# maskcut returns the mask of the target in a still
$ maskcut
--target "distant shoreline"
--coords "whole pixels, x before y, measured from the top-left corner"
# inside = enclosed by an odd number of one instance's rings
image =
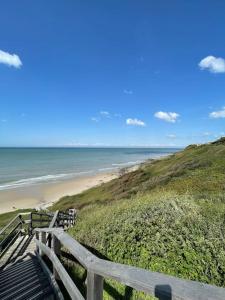
[[[90,176],[85,176],[74,178],[73,179],[54,182],[35,185],[26,186],[12,189],[4,190],[0,191],[0,214],[17,210],[18,209],[27,209],[31,208],[40,209],[44,209],[56,202],[64,196],[68,195],[72,195],[80,193],[88,189],[109,181],[119,176],[119,172],[114,172],[110,173],[103,173]]]
[[[45,209],[50,206],[56,202],[61,198],[68,195],[73,195],[81,193],[86,190],[99,185],[110,181],[114,179],[127,172],[131,172],[137,169],[146,162],[150,162],[151,160],[160,159],[169,155],[170,154],[159,157],[147,159],[145,162],[141,162],[130,166],[126,166],[118,168],[113,168],[110,172],[106,170],[101,172],[91,174],[81,174],[78,176],[66,179],[59,179],[55,181],[48,181],[36,184],[20,186],[9,189],[0,190],[0,214],[14,211],[18,209]]]
[[[139,161],[141,162],[132,162],[117,164],[113,164],[115,165],[111,167],[101,168],[96,171],[93,170],[74,173],[60,174],[50,175],[46,175],[38,177],[27,178],[1,184],[0,185],[0,192],[3,191],[17,189],[34,186],[35,185],[57,183],[70,180],[78,179],[82,177],[86,177],[98,175],[108,173],[120,172],[120,170],[132,168],[134,166],[144,163],[144,161]]]

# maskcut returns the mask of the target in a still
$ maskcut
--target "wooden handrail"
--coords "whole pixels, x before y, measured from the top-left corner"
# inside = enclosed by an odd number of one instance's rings
[[[39,240],[35,239],[35,241],[37,245],[44,254],[50,259],[63,283],[68,292],[72,299],[84,300],[84,299],[80,292],[72,280],[69,276],[59,259],[56,255],[51,249],[41,242]]]
[[[20,214],[16,216],[1,230],[0,235],[0,257],[2,256],[11,244],[15,235],[18,236],[18,233],[20,233],[22,229],[23,221]]]
[[[62,230],[57,228],[34,229],[36,233],[49,233],[60,242],[62,246],[66,248],[80,263],[88,271],[87,284],[87,299],[96,300],[101,300],[103,292],[103,278],[111,278],[128,286],[151,295],[155,295],[156,288],[160,295],[167,297],[172,296],[172,300],[189,300],[204,299],[225,300],[225,289],[218,287],[193,281],[181,279],[175,277],[130,266],[104,260],[97,257],[90,252],[74,239]],[[41,250],[46,251],[46,249],[40,241],[36,241]]]
[[[59,211],[57,210],[54,214],[54,215],[49,226],[49,228],[54,228],[58,218]]]
[[[2,235],[18,218],[19,223],[20,221],[21,223],[21,214],[19,214],[15,216],[4,228],[0,230],[0,235]]]

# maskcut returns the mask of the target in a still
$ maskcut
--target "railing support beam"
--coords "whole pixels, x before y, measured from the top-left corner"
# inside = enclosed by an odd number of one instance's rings
[[[61,252],[61,244],[60,242],[54,234],[52,236],[52,247],[53,251],[57,256],[59,259]],[[55,268],[54,267],[53,265],[53,274],[56,280],[60,280],[60,278]]]
[[[37,230],[35,233],[35,237],[38,241],[39,239],[39,233]],[[39,249],[38,245],[36,245],[36,249],[37,253],[39,253]]]
[[[87,300],[102,300],[103,298],[103,277],[99,276],[100,275],[95,274],[92,272],[88,272],[87,277]]]
[[[41,234],[41,242],[44,244],[46,244],[46,232],[43,231],[39,234]],[[40,251],[40,256],[43,256],[43,254],[41,250]]]

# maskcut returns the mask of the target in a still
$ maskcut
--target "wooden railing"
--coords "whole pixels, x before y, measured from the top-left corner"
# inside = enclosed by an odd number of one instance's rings
[[[39,228],[43,228],[48,227],[54,216],[54,214],[53,213],[37,212],[31,212],[30,215],[30,227],[31,233],[33,229],[38,227]]]
[[[22,213],[15,216],[0,232],[0,258],[5,253],[10,246],[15,240],[21,232],[24,222],[24,216],[27,216],[31,213]]]
[[[66,271],[60,260],[60,255],[61,247],[66,248],[70,253],[87,271],[87,300],[99,300],[103,299],[103,282],[105,278],[113,279],[125,285],[135,289],[157,297],[160,299],[191,300],[201,299],[202,300],[210,299],[215,300],[225,300],[225,289],[218,287],[193,281],[180,279],[175,277],[153,272],[138,268],[108,261],[98,258],[61,229],[57,228],[41,228],[35,229],[36,237],[35,241],[37,246],[37,253],[41,256],[46,255],[52,263],[53,267],[53,273],[56,279],[60,279],[64,285],[69,294],[72,299],[84,300],[84,298]],[[50,234],[53,242],[50,248],[46,243],[46,235]]]
[[[32,236],[33,230],[35,227],[42,228],[48,227],[51,228],[60,226],[65,227],[72,225],[74,222],[74,217],[67,213],[59,211],[55,213],[47,212],[39,212],[33,211],[31,212],[21,213],[15,216],[4,228],[0,230],[0,258],[6,253],[8,249],[22,232],[23,231]]]

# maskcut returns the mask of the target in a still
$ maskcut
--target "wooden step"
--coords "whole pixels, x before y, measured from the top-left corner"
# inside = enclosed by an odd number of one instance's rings
[[[39,263],[38,259],[34,256],[27,260],[22,260],[17,262],[13,265],[6,269],[0,272],[0,300],[27,300],[50,299],[56,299],[52,288],[49,279]]]

